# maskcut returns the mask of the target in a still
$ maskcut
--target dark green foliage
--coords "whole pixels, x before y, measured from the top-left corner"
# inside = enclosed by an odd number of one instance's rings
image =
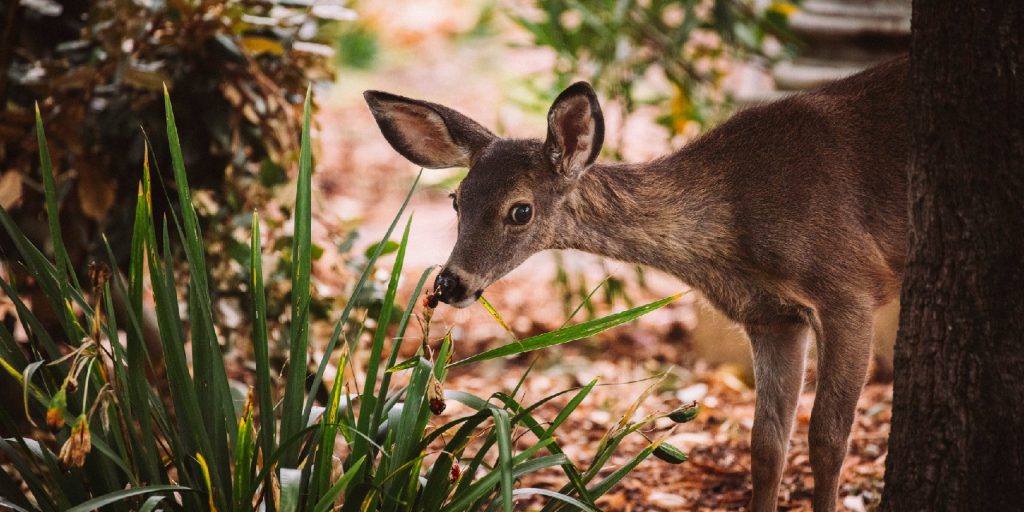
[[[38,102],[48,127],[57,187],[53,200],[59,203],[72,270],[82,272],[88,260],[103,254],[103,232],[123,265],[131,239],[134,195],[147,145],[146,134],[158,134],[164,130],[163,85],[174,93],[179,109],[181,155],[193,188],[225,191],[215,206],[224,214],[246,210],[251,176],[274,182],[274,177],[260,171],[293,161],[299,142],[292,128],[301,111],[302,95],[311,79],[329,76],[324,58],[304,49],[316,46],[314,41],[298,41],[299,26],[325,26],[333,22],[316,17],[308,8],[289,1],[247,2],[126,2],[111,0],[5,3],[2,9],[12,16],[12,45],[0,45],[0,104],[6,106],[0,120],[0,167],[31,183],[39,173],[34,154],[33,103]],[[47,232],[35,225],[43,195],[26,186],[12,215],[38,245]],[[173,186],[170,174],[157,175],[153,206],[158,218],[175,205],[162,190]],[[169,148],[163,137],[154,137],[148,148],[159,162],[169,162]]]

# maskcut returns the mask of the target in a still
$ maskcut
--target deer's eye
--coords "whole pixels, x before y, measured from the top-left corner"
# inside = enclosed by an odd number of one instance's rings
[[[529,222],[532,217],[532,208],[529,204],[521,203],[512,206],[509,211],[508,218],[512,224],[523,225]]]
[[[457,197],[455,193],[452,193],[448,195],[452,200],[452,206],[455,211],[458,212]]]

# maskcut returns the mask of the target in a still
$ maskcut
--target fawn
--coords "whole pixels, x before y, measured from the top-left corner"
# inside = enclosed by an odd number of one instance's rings
[[[442,301],[463,308],[478,299],[483,289],[539,250],[570,248],[661,269],[702,292],[706,300],[744,328],[752,343],[757,401],[751,443],[753,489],[751,507],[755,511],[775,510],[798,398],[803,384],[809,333],[813,333],[818,349],[816,394],[809,430],[810,457],[815,482],[814,511],[835,511],[839,479],[857,403],[869,363],[873,310],[897,298],[903,274],[907,231],[907,172],[911,163],[907,95],[909,60],[903,56],[813,91],[744,110],[680,150],[644,164],[595,164],[603,143],[603,116],[594,90],[582,81],[562,91],[549,110],[547,139],[504,139],[448,107],[377,91],[363,94],[385,138],[403,157],[424,168],[469,167],[469,172],[452,198],[458,217],[457,245],[434,283]]]

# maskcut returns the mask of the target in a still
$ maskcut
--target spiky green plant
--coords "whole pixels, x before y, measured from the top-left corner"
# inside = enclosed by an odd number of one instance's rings
[[[604,438],[588,468],[579,468],[561,451],[553,435],[597,383],[548,396],[532,404],[519,404],[514,391],[484,398],[460,391],[441,392],[447,368],[541,349],[599,333],[669,303],[674,297],[510,344],[452,363],[451,340],[445,337],[434,352],[426,339],[415,357],[401,363],[395,359],[429,271],[423,272],[406,308],[394,307],[412,220],[407,220],[372,338],[360,393],[350,394],[342,384],[345,365],[359,354],[344,331],[357,301],[349,301],[327,343],[326,354],[341,350],[341,364],[327,403],[316,407],[314,390],[320,387],[329,361],[325,355],[311,376],[307,371],[310,283],[311,191],[310,100],[307,92],[301,140],[292,261],[291,359],[280,387],[270,369],[258,215],[253,214],[250,262],[255,386],[244,400],[233,397],[223,361],[210,300],[202,232],[191,200],[169,96],[165,93],[167,135],[182,215],[164,219],[153,218],[148,162],[144,167],[136,203],[132,250],[125,279],[108,250],[110,269],[98,264],[87,289],[77,279],[61,240],[54,181],[41,120],[37,120],[42,175],[53,243],[53,261],[30,242],[1,208],[0,221],[17,250],[16,261],[35,281],[58,316],[61,332],[48,332],[28,304],[21,299],[13,281],[0,279],[0,287],[13,303],[30,343],[27,354],[4,325],[0,325],[0,365],[24,389],[24,408],[0,407],[0,429],[16,433],[21,419],[52,429],[52,441],[16,436],[0,439],[0,505],[17,511],[158,510],[310,511],[401,510],[448,511],[510,509],[516,497],[534,494],[549,498],[549,510],[565,506],[595,511],[595,500],[661,445],[656,440],[609,476],[597,478],[621,440],[654,417],[630,423],[631,412]],[[568,481],[560,491],[514,487],[517,478],[547,467],[561,467]],[[467,404],[474,412],[439,426],[430,425],[431,411],[447,398]],[[159,355],[148,351],[142,327],[145,308],[154,308],[159,330]],[[570,392],[570,401],[553,420],[543,422],[534,415],[540,406]],[[359,295],[386,244],[377,244],[351,294]],[[513,447],[512,431],[528,429],[537,441],[521,453]],[[187,293],[179,298],[174,273],[188,270]],[[172,260],[172,239],[180,241],[186,261]],[[386,361],[383,356],[393,315],[398,320]],[[408,197],[383,238],[389,239],[408,205]],[[392,374],[410,372],[407,385],[393,385]],[[188,319],[179,315],[179,300],[188,301]],[[115,294],[127,298],[127,307],[115,308]],[[143,299],[146,288],[152,293],[153,305]]]

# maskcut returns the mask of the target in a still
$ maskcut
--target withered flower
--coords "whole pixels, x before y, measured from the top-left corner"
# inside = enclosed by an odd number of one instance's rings
[[[112,272],[108,264],[104,262],[92,261],[89,265],[88,273],[93,289],[94,293],[99,293],[112,276]]]
[[[63,415],[66,408],[66,390],[62,387],[50,400],[46,415],[46,425],[53,430],[58,430],[64,427],[65,423]]]
[[[437,307],[439,302],[438,296],[436,293],[432,293],[428,292],[423,302],[423,306],[426,308],[433,309]]]
[[[63,467],[67,469],[83,467],[86,455],[91,451],[91,437],[86,416],[83,414],[78,417],[76,422],[72,428],[70,436],[61,449],[59,455],[59,459]]]
[[[443,389],[439,380],[432,376],[431,376],[429,385],[427,391],[428,405],[432,413],[439,416],[446,408],[446,404],[444,400]]]

